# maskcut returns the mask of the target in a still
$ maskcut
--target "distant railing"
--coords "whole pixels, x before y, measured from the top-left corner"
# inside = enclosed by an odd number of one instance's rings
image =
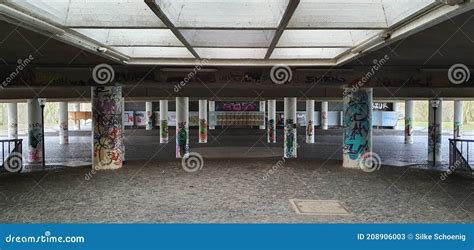
[[[456,170],[463,170],[468,171],[472,173],[474,171],[472,167],[474,164],[473,154],[474,148],[474,140],[462,139],[449,139],[449,162],[450,166]]]
[[[0,140],[1,148],[0,169],[3,169],[9,172],[20,172],[23,168],[22,145],[22,139],[13,139],[9,140]]]

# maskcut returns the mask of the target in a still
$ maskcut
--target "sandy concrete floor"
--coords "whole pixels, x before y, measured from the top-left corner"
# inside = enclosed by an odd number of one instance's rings
[[[411,222],[457,222],[472,223],[474,219],[474,186],[472,180],[452,176],[442,182],[438,172],[399,168],[384,168],[372,173],[340,168],[340,161],[303,160],[291,161],[271,172],[268,171],[276,164],[278,159],[215,160],[205,159],[203,169],[195,173],[188,173],[183,170],[179,161],[168,161],[152,158],[146,161],[129,161],[124,168],[114,171],[91,172],[90,168],[75,168],[15,175],[0,175],[0,222],[123,222],[128,223],[137,222],[180,223],[211,222],[226,223],[243,222],[256,223],[299,222],[303,223],[324,222]],[[350,211],[350,215],[333,216],[297,215],[288,199],[304,199],[339,200]]]

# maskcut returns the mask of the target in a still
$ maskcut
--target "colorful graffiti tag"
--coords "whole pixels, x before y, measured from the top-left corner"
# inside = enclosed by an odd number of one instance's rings
[[[454,138],[459,138],[463,136],[462,123],[463,122],[455,121],[454,122]]]
[[[201,143],[205,143],[207,142],[208,132],[207,125],[208,127],[207,120],[205,119],[200,119],[199,122],[199,142]]]
[[[147,130],[151,130],[153,127],[153,113],[151,111],[147,111],[146,114],[146,128]]]
[[[68,121],[63,121],[65,122],[61,122],[59,126],[59,130],[61,139],[61,143],[66,144],[67,144],[69,140],[67,139],[69,138],[68,133]]]
[[[310,119],[307,123],[306,130],[306,134],[308,138],[309,136],[309,138],[313,136],[314,131],[314,127],[312,119],[311,121]]]
[[[406,117],[405,120],[405,142],[406,144],[410,144],[413,143],[413,136],[412,138],[413,132],[413,123],[412,118],[408,117]]]
[[[287,158],[296,158],[297,156],[297,137],[296,124],[294,120],[292,119],[287,119],[285,122],[285,129],[284,150],[284,157]]]
[[[179,123],[178,123],[176,139],[176,158],[182,158],[188,156],[189,144],[188,132],[186,122],[181,122]]]
[[[32,123],[34,124],[29,124],[28,141],[29,145],[28,156],[28,161],[31,163],[38,163],[42,161],[42,132],[41,127],[42,127],[40,123]]]
[[[371,113],[372,91],[368,89],[360,89],[344,97],[344,117],[343,121],[344,129],[344,146],[343,150],[344,158],[343,165],[346,167],[358,167],[358,162],[365,153],[371,152],[371,130],[372,122]]]
[[[269,121],[268,119],[268,125],[267,138],[269,143],[276,143],[276,126],[275,121],[274,119],[270,119]]]
[[[122,106],[121,87],[103,86],[105,87],[94,87],[93,90],[93,134],[94,145],[93,154],[93,168],[98,170],[101,169],[113,169],[122,167],[124,147],[123,142]]]
[[[167,143],[168,141],[168,120],[160,120],[160,142],[163,143]]]

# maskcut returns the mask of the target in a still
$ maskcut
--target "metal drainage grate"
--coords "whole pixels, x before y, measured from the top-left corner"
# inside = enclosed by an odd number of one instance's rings
[[[289,199],[290,202],[298,214],[307,215],[350,215],[348,209],[344,207],[340,201],[334,200],[309,200],[293,199]]]

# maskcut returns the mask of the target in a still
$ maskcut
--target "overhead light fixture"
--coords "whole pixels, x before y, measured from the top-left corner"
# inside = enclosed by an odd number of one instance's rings
[[[62,35],[66,32],[64,30],[50,24],[41,20],[28,15],[13,8],[4,5],[0,5],[0,14],[8,17],[12,19],[16,22],[17,25],[26,25],[31,29],[39,29],[46,32],[57,35]]]

